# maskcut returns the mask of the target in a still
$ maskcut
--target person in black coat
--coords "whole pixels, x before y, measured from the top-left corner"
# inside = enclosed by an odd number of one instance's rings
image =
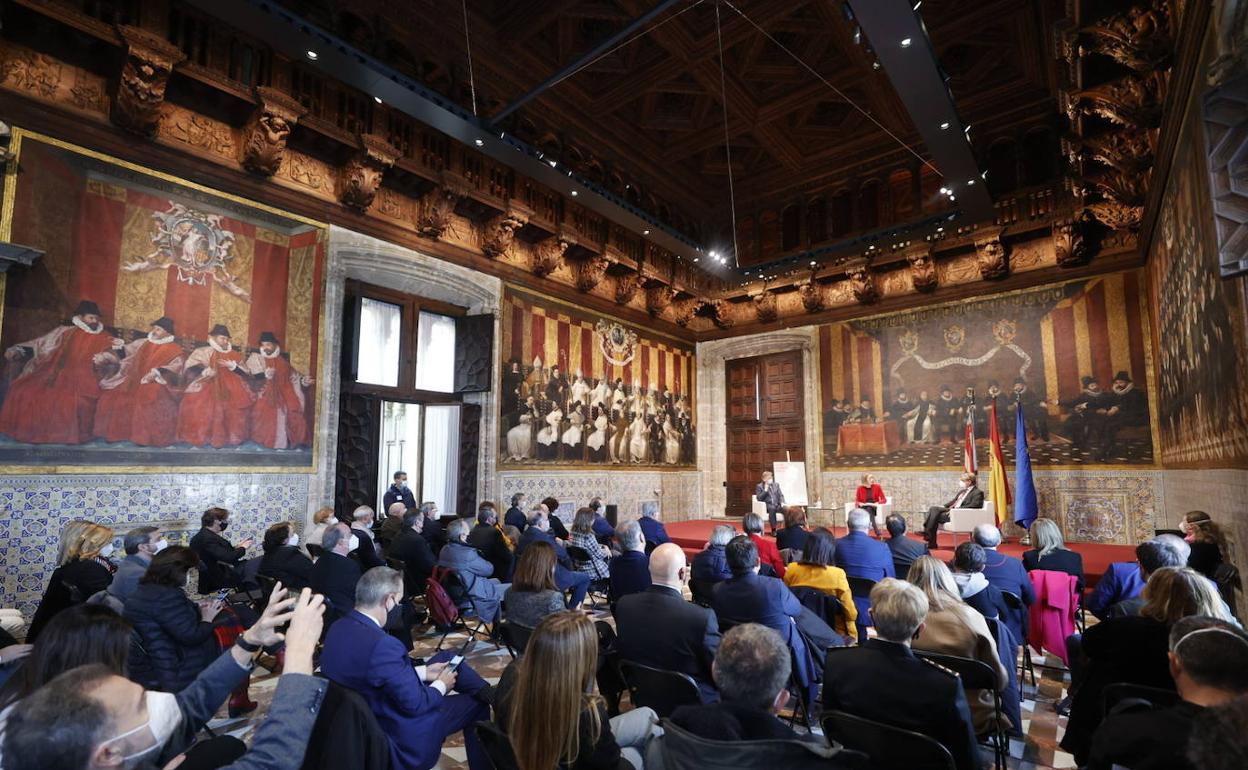
[[[893,513],[886,517],[885,526],[889,534],[889,539],[885,542],[892,554],[896,575],[900,580],[905,578],[911,564],[918,558],[929,553],[928,547],[916,540],[906,537],[907,524],[905,518],[899,514]]]
[[[399,535],[391,546],[390,557],[404,562],[404,588],[406,596],[418,595],[423,593],[437,560],[430,546],[420,533],[426,520],[419,510],[412,509],[403,516],[403,527]]]
[[[646,591],[650,585],[650,576],[644,538],[637,521],[628,521],[616,528],[617,536],[622,552],[609,561],[609,602],[613,605],[625,595]]]
[[[807,525],[806,513],[804,509],[796,506],[790,506],[784,510],[785,527],[776,534],[776,546],[778,550],[789,549],[794,555],[798,555],[804,550],[810,531]]]
[[[393,503],[402,502],[407,509],[413,509],[417,507],[412,491],[408,488],[406,472],[400,470],[393,473],[393,482],[383,497],[383,509],[388,511]]]
[[[565,525],[556,513],[560,504],[558,500],[552,497],[547,497],[541,503],[545,508],[548,515],[549,527],[549,531],[552,536],[558,539],[565,541],[569,540],[569,533]]]
[[[221,652],[215,633],[213,621],[223,604],[216,598],[197,604],[188,598],[184,588],[188,571],[202,565],[194,550],[181,546],[172,546],[157,554],[125,606],[124,617],[133,625],[136,644],[131,647],[130,670],[132,678],[149,689],[177,692],[188,686]]]
[[[293,526],[289,521],[271,525],[265,533],[262,545],[264,553],[259,569],[261,574],[279,581],[284,587],[296,592],[310,584],[313,565],[311,559],[298,548],[298,536],[293,530]]]
[[[310,586],[314,592],[324,595],[335,619],[351,611],[354,607],[356,586],[362,574],[360,566],[346,555],[353,549],[351,541],[357,538],[346,524],[337,523],[326,530],[323,536],[324,553],[313,565]]]
[[[720,643],[718,620],[714,611],[683,600],[682,589],[688,573],[684,551],[677,545],[669,543],[658,546],[650,555],[649,568],[652,583],[647,591],[625,595],[617,603],[614,610],[617,632],[616,648],[621,660],[634,662],[660,669],[676,671],[690,675],[698,684],[704,704],[718,699],[713,681],[711,667]]]
[[[1085,586],[1085,576],[1081,555],[1066,548],[1060,527],[1055,521],[1042,517],[1034,521],[1031,528],[1031,534],[1036,548],[1024,552],[1022,561],[1027,572],[1038,570],[1062,572],[1077,577],[1076,589],[1081,594]]]
[[[33,644],[48,622],[63,610],[84,602],[93,595],[110,587],[116,569],[107,558],[112,552],[113,531],[107,527],[84,521],[73,521],[66,525],[61,537],[59,565],[52,573],[46,591],[37,608],[26,636],[26,643]]]
[[[477,515],[477,523],[469,533],[468,544],[480,551],[482,555],[493,566],[493,576],[505,583],[509,581],[514,568],[514,555],[503,534],[497,527],[498,513],[491,508],[482,508]]]
[[[527,517],[524,510],[525,496],[521,493],[517,493],[512,496],[510,506],[506,512],[504,518],[504,524],[508,526],[513,526],[522,533],[528,525]]]
[[[375,513],[370,506],[359,506],[353,512],[351,530],[357,539],[354,554],[359,561],[362,571],[379,566],[385,566],[385,561],[374,541],[374,536],[372,530],[375,519]]]
[[[208,594],[227,588],[238,588],[242,582],[242,565],[247,550],[254,542],[252,538],[244,538],[236,548],[222,536],[229,523],[229,510],[213,506],[201,515],[201,530],[191,538],[189,545],[200,559],[198,594]]]
[[[1215,580],[1215,574],[1224,560],[1226,540],[1225,536],[1218,524],[1214,522],[1207,512],[1199,511],[1191,511],[1185,514],[1180,526],[1191,549],[1187,565],[1203,574],[1211,580]]]
[[[436,556],[448,541],[445,525],[441,522],[438,511],[437,504],[433,502],[425,502],[420,505],[420,510],[425,518],[421,531],[422,535],[433,551]]]

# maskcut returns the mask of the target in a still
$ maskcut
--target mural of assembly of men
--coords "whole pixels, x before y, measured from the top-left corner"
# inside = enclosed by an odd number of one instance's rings
[[[174,321],[166,316],[153,320],[147,332],[126,343],[119,331],[105,327],[99,305],[84,298],[68,321],[38,338],[12,346],[4,355],[9,365],[9,384],[0,411],[0,434],[21,443],[78,445],[98,441],[153,447],[183,445],[216,447],[239,446],[249,441],[266,448],[286,450],[310,443],[307,412],[308,392],[314,381],[293,368],[272,331],[260,334],[259,347],[246,356],[233,346],[229,328],[219,323],[210,330],[206,345],[177,337]]]
[[[509,361],[502,376],[502,461],[507,462],[553,462],[628,465],[692,465],[695,461],[696,437],[688,398],[667,388],[645,387],[639,381],[626,386],[621,379],[594,379],[577,370],[570,378],[557,366],[545,368],[539,358],[529,368],[515,360]]]

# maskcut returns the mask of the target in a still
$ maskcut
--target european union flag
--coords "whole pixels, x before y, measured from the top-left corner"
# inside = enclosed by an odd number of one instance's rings
[[[1025,529],[1029,529],[1031,524],[1038,517],[1038,506],[1026,435],[1023,407],[1020,401],[1016,410],[1016,474],[1014,494],[1014,522]]]

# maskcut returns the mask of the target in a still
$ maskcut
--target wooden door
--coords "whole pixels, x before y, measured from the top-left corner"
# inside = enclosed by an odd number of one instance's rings
[[[727,497],[726,516],[741,516],[750,511],[753,492],[763,470],[770,468],[773,462],[788,459],[805,461],[805,433],[803,399],[804,387],[801,351],[787,351],[770,355],[726,361],[727,413]]]

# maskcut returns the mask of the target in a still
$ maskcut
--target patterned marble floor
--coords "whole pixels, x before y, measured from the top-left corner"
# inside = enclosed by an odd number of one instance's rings
[[[1065,731],[1066,718],[1057,714],[1054,707],[1066,694],[1070,678],[1058,658],[1033,654],[1037,684],[1032,686],[1029,679],[1024,683],[1022,709],[1024,740],[1011,740],[1010,758],[1007,765],[1010,770],[1063,770],[1076,767],[1073,757],[1057,747]],[[224,718],[224,708],[209,727],[217,734],[231,734],[248,741],[270,704],[277,677],[257,669],[258,675],[252,679],[251,696],[261,707],[247,718],[235,719]],[[490,683],[495,683],[511,659],[506,649],[497,650],[490,644],[478,643],[468,657],[469,664]],[[454,735],[444,746],[437,768],[441,770],[466,770],[467,766],[462,735]],[[430,630],[415,643],[414,656],[428,656],[432,654],[440,636]],[[452,633],[444,646],[457,647],[466,642],[466,634]],[[595,612],[595,619],[611,621],[610,614],[604,610]],[[991,750],[985,747],[983,753],[984,762],[991,767]],[[625,695],[623,709],[630,709]]]

